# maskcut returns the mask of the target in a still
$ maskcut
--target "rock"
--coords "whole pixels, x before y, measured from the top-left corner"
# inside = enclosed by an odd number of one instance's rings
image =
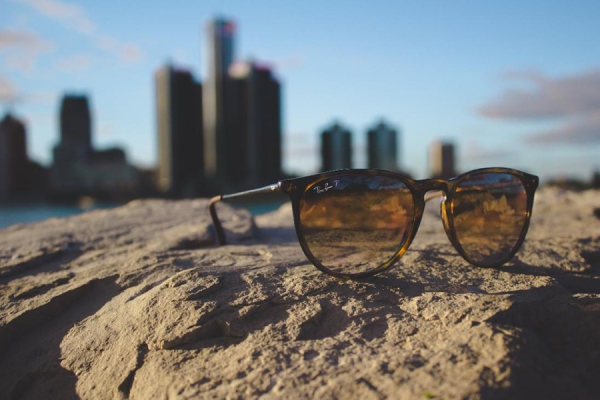
[[[545,188],[538,193],[528,239],[514,260],[499,269],[479,268],[467,264],[448,242],[434,204],[428,205],[418,236],[401,261],[382,274],[367,279],[344,281],[322,274],[307,261],[296,240],[289,206],[256,218],[256,225],[248,212],[218,204],[231,244],[215,248],[206,200],[180,201],[137,201],[113,210],[95,211],[78,216],[0,230],[0,390],[4,398],[280,398],[591,398],[600,391],[600,254],[600,221],[594,216],[600,205],[600,193],[592,191],[577,193]]]

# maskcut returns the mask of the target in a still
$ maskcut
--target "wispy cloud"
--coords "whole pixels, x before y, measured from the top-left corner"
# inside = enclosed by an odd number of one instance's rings
[[[142,59],[143,53],[141,49],[137,44],[127,43],[123,43],[116,40],[112,38],[104,36],[105,37],[99,37],[95,40],[98,47],[106,51],[111,52],[117,55],[122,61],[129,62],[133,62]]]
[[[77,54],[72,56],[62,58],[57,60],[55,63],[56,68],[62,71],[78,71],[85,70],[89,68],[93,62],[94,58],[92,56],[85,54]]]
[[[25,4],[34,9],[41,14],[49,18],[59,21],[68,27],[85,34],[93,34],[96,30],[96,26],[92,20],[87,15],[87,14],[83,8],[77,5],[53,0],[12,0],[15,2]]]
[[[41,54],[51,50],[54,46],[52,42],[41,38],[33,32],[13,30],[5,29],[7,30],[0,30],[0,56],[3,60],[3,64],[6,68],[28,70],[32,69],[38,56]]]
[[[25,93],[21,97],[29,102],[32,102],[40,104],[55,105],[58,97],[63,94],[53,91],[41,91],[37,90],[39,91]]]
[[[570,120],[557,128],[544,131],[526,137],[526,142],[540,144],[570,144],[583,146],[600,143],[600,110],[583,117]]]
[[[30,32],[19,31],[11,30],[2,30],[0,33],[0,51],[15,48],[21,48],[33,51],[39,50],[39,49],[44,47],[42,41],[34,34]]]
[[[600,69],[593,69],[577,74],[552,78],[536,70],[509,71],[504,74],[504,79],[515,80],[528,86],[528,89],[510,89],[498,98],[482,106],[477,110],[479,114],[489,118],[540,121],[557,119],[557,127],[532,134],[526,137],[525,141],[529,143],[566,144],[583,145],[593,143],[600,143]]]
[[[595,69],[577,75],[573,75],[556,78],[551,78],[539,72],[533,71],[511,71],[505,74],[505,78],[522,81],[532,86],[531,90],[515,89],[508,90],[499,98],[479,108],[479,113],[489,118],[540,119],[572,116],[592,112],[600,109],[600,70]]]
[[[0,102],[10,102],[15,100],[17,96],[16,88],[14,84],[6,78],[0,76]]]
[[[57,93],[48,91],[23,92],[10,78],[4,76],[0,76],[0,102],[11,103],[16,103],[24,101],[31,102],[52,104],[56,101]]]
[[[12,0],[13,2],[23,4],[29,7],[41,15],[49,19],[56,21],[66,28],[79,33],[89,38],[95,47],[99,49],[115,55],[120,60],[126,62],[132,62],[137,61],[143,58],[143,52],[139,45],[123,41],[100,33],[96,23],[88,15],[84,8],[78,5],[56,0]]]

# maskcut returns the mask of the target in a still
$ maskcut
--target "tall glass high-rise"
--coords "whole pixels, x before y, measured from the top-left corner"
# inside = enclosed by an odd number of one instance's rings
[[[397,146],[398,142],[398,133],[396,129],[388,125],[385,122],[381,121],[367,132],[368,146],[368,167],[393,171],[398,171],[398,150]]]
[[[207,29],[208,67],[203,89],[204,145],[204,154],[205,174],[210,177],[222,175],[227,165],[227,136],[226,138],[228,116],[227,115],[228,105],[230,101],[228,71],[234,59],[234,39],[236,27],[233,21],[221,18],[208,22]]]
[[[196,191],[196,185],[203,172],[202,94],[202,87],[187,70],[175,69],[170,64],[157,71],[155,75],[156,93],[158,145],[158,186],[161,191],[177,196],[194,195]]]
[[[351,132],[336,122],[331,127],[324,130],[321,135],[321,150],[322,162],[321,171],[327,171],[348,168],[352,168],[352,136]]]

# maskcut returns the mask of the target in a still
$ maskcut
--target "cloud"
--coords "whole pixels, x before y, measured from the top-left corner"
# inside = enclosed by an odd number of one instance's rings
[[[62,58],[56,61],[55,65],[59,70],[64,71],[79,71],[88,69],[91,65],[94,60],[92,56],[85,54],[79,54],[71,56]]]
[[[21,96],[29,102],[40,104],[55,105],[58,98],[64,93],[60,93],[53,91],[41,91],[40,90],[33,92],[29,92]]]
[[[138,45],[129,43],[123,43],[109,37],[104,36],[96,38],[96,45],[100,48],[104,50],[115,54],[123,61],[128,62],[132,62],[137,61],[143,58],[143,53],[141,49]]]
[[[17,90],[12,82],[5,78],[0,76],[0,102],[11,102],[17,99]]]
[[[529,86],[529,89],[509,89],[497,99],[479,108],[477,112],[486,117],[496,119],[511,119],[533,121],[545,121],[551,119],[557,120],[554,127],[525,136],[524,141],[531,144],[563,145],[567,144],[579,146],[594,144],[600,144],[600,69],[592,69],[581,73],[554,78],[549,77],[538,71],[533,70],[507,71],[503,77],[510,80],[516,80]]]
[[[485,117],[499,119],[520,119],[539,120],[560,117],[570,117],[589,113],[600,109],[600,70],[596,69],[579,74],[555,78],[551,78],[539,72],[533,70],[519,71],[509,71],[503,75],[507,79],[518,80],[531,86],[530,90],[518,89],[509,89],[497,99],[479,108],[478,112]]]
[[[55,45],[51,42],[41,38],[35,33],[26,31],[10,30],[0,30],[0,55],[4,61],[3,63],[5,67],[14,69],[31,70],[38,56],[43,53],[51,50]]]
[[[600,110],[580,118],[576,118],[568,121],[559,127],[536,133],[525,138],[526,143],[539,144],[569,144],[583,146],[595,144],[600,144]]]
[[[87,15],[84,9],[78,5],[52,0],[12,0],[15,2],[26,4],[41,14],[47,17],[55,20],[70,28],[74,29],[80,33],[91,34],[96,31],[96,26],[92,20]]]
[[[55,0],[11,0],[14,2],[26,5],[45,17],[56,21],[66,28],[77,32],[89,38],[97,48],[104,50],[118,57],[118,59],[127,63],[137,61],[143,58],[143,53],[139,45],[131,43],[127,43],[98,33],[98,29],[95,23],[87,14],[84,8],[78,5]]]
[[[23,51],[29,53],[38,53],[46,51],[52,48],[52,43],[41,38],[32,32],[12,30],[0,30],[0,52],[15,50]]]
[[[13,81],[6,77],[0,76],[0,102],[12,103],[16,103],[25,101],[30,102],[48,104],[55,104],[58,93],[47,91],[23,92],[17,87]]]

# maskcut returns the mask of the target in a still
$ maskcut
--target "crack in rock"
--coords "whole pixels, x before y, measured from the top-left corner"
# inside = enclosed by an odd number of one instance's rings
[[[135,361],[135,366],[131,370],[127,376],[121,383],[118,387],[119,392],[120,392],[126,397],[124,398],[129,398],[131,389],[133,385],[135,377],[137,371],[143,367],[144,361],[149,350],[147,345],[144,343],[137,346],[137,355]]]

